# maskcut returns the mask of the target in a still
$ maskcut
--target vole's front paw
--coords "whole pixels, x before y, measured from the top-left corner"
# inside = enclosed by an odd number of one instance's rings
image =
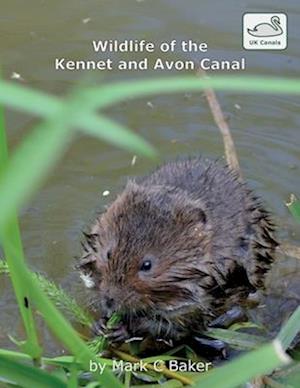
[[[99,319],[93,323],[91,331],[94,336],[101,336],[105,335],[106,329],[107,331],[106,324],[106,320],[104,319]]]
[[[223,328],[227,329],[228,328],[235,323],[239,323],[244,322],[248,320],[248,318],[244,309],[239,306],[235,306],[229,310],[209,323],[208,327],[219,328]]]
[[[204,337],[196,336],[198,337],[193,337],[194,341],[197,346],[199,346],[199,353],[204,355],[210,358],[215,358],[217,357],[222,359],[226,359],[227,355],[227,346],[223,341]]]
[[[130,335],[127,328],[127,325],[122,322],[119,322],[114,328],[110,329],[108,329],[104,335],[108,338],[109,342],[113,343],[117,343],[124,342],[130,338]]]
[[[122,322],[120,322],[113,327],[112,328],[108,327],[107,323],[107,319],[105,319],[101,318],[95,322],[94,323],[92,327],[92,334],[96,336],[102,336],[106,337],[109,341],[111,343],[123,342],[130,338],[129,331],[128,333],[127,326]]]

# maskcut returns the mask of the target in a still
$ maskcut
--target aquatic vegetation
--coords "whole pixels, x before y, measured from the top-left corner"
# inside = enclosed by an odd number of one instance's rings
[[[296,221],[300,222],[300,202],[293,193],[292,195],[291,193],[290,201],[286,204],[291,213],[295,219]]]
[[[24,325],[26,337],[23,341],[14,340],[20,351],[0,350],[0,379],[27,387],[74,387],[78,385],[112,387],[130,386],[133,376],[141,381],[149,381],[153,384],[168,381],[168,387],[192,384],[203,387],[233,387],[248,381],[254,377],[270,373],[276,368],[281,367],[280,382],[285,383],[290,377],[294,382],[299,377],[299,363],[287,355],[286,351],[300,330],[300,307],[296,310],[274,340],[263,345],[259,343],[257,336],[244,335],[238,331],[216,332],[210,334],[232,344],[237,348],[245,350],[245,343],[251,351],[206,373],[193,373],[173,372],[164,365],[159,370],[153,370],[154,358],[144,360],[149,370],[136,375],[129,371],[117,378],[113,372],[113,361],[102,358],[94,351],[105,347],[105,340],[101,337],[98,344],[88,345],[64,316],[66,312],[83,325],[91,326],[91,318],[61,289],[46,279],[29,271],[24,255],[16,213],[34,196],[47,175],[62,156],[78,132],[93,136],[123,148],[152,158],[157,156],[155,150],[151,145],[128,129],[96,111],[124,100],[160,93],[199,91],[209,87],[219,90],[268,93],[300,93],[300,80],[245,77],[216,77],[212,79],[198,79],[193,76],[133,82],[126,82],[74,91],[64,100],[8,82],[0,81],[0,104],[40,117],[44,120],[33,129],[16,149],[12,155],[8,157],[3,109],[0,113],[0,238],[6,262],[0,262],[0,275],[9,273]],[[49,358],[43,356],[35,322],[35,309],[41,314],[44,320],[63,346],[70,352],[69,356]],[[142,361],[129,354],[115,350],[115,356],[134,363]],[[163,362],[177,358],[176,353],[155,356]],[[299,219],[299,203],[292,202],[291,212]],[[292,377],[284,366],[290,363],[298,367]],[[103,366],[103,373],[91,369],[91,364]],[[185,358],[190,359],[191,351],[186,347]]]

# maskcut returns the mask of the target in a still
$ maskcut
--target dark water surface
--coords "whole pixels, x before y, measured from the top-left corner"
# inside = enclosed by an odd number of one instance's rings
[[[84,74],[77,72],[59,72],[54,70],[54,60],[57,56],[72,59],[96,59],[101,55],[93,53],[91,43],[92,39],[143,39],[154,41],[191,39],[208,43],[210,57],[225,59],[246,57],[248,70],[242,74],[252,74],[291,77],[299,77],[300,53],[300,2],[295,0],[242,1],[174,0],[77,0],[2,0],[0,19],[0,58],[5,76],[9,78],[15,71],[24,79],[15,81],[62,96],[71,87],[77,85]],[[22,236],[30,268],[40,271],[84,300],[82,286],[72,268],[74,256],[79,254],[81,229],[92,219],[96,209],[100,209],[112,199],[126,181],[126,177],[148,173],[155,165],[148,160],[138,156],[135,166],[130,165],[133,155],[100,142],[92,138],[83,137],[73,142],[67,153],[21,216]],[[244,175],[271,209],[278,224],[280,237],[294,244],[300,244],[300,233],[284,204],[290,193],[300,193],[300,149],[300,102],[298,96],[260,95],[232,93],[217,93],[232,130]],[[159,96],[122,103],[107,112],[111,117],[128,126],[149,140],[159,151],[165,161],[179,156],[201,153],[214,158],[223,156],[223,143],[204,98],[198,94],[182,93],[177,95]],[[289,20],[289,45],[287,50],[252,52],[241,49],[242,14],[248,11],[287,12]],[[275,295],[300,295],[300,262],[295,259],[280,257],[270,277],[272,296],[268,303],[270,320],[281,314],[279,310],[291,306]],[[1,278],[0,289],[0,346],[11,346],[7,333],[17,337],[21,335],[21,326],[18,313],[8,280]],[[7,117],[10,147],[14,147],[30,129],[37,120],[9,110]],[[103,81],[156,76],[153,72],[128,72],[112,71],[101,75]],[[164,59],[197,59],[201,55],[176,53],[163,55]],[[113,59],[129,58],[128,54],[112,54]],[[111,195],[105,197],[101,194],[108,189]],[[168,73],[156,72],[157,77]],[[45,338],[48,343],[48,334],[43,330]],[[135,58],[142,58],[144,54],[138,54]]]

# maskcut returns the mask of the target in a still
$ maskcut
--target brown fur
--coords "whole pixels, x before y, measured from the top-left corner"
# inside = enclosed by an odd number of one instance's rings
[[[188,334],[195,328],[200,329],[215,317],[225,301],[241,289],[247,293],[264,285],[265,274],[270,268],[277,243],[272,235],[274,228],[268,213],[244,183],[240,182],[232,171],[218,163],[201,158],[196,158],[167,164],[148,176],[128,182],[124,190],[103,214],[96,221],[87,237],[81,268],[85,273],[91,275],[94,281],[100,315],[109,317],[115,310],[121,312],[130,334],[179,339]],[[151,271],[140,270],[144,260],[152,262]]]

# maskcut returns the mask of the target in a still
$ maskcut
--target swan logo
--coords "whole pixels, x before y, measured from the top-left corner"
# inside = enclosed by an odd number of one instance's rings
[[[287,15],[283,13],[247,13],[243,15],[243,47],[247,50],[283,50],[287,48]]]

